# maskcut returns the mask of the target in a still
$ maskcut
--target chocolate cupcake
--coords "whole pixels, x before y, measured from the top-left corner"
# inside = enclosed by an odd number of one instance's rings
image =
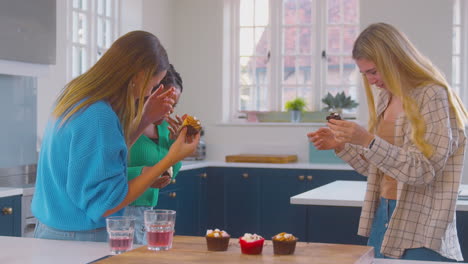
[[[326,119],[328,122],[331,119],[339,120],[343,120],[342,119],[339,113],[335,112],[331,112],[333,113],[329,113],[331,114],[327,116]]]
[[[296,245],[296,243],[298,239],[294,236],[291,234],[287,234],[289,233],[282,232],[272,237],[273,246],[273,250],[275,255],[290,255],[294,253]]]
[[[187,136],[191,136],[195,135],[200,132],[201,128],[202,128],[201,125],[200,121],[195,117],[188,115],[187,115],[182,124],[180,128],[181,130],[183,127],[187,127]]]
[[[213,230],[209,229],[206,234],[205,238],[206,238],[207,245],[207,249],[210,251],[226,251],[228,248],[230,237],[230,236],[227,232],[223,231],[221,231],[218,229]]]

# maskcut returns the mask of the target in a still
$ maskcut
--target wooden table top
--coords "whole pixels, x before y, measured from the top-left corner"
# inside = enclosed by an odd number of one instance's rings
[[[221,263],[225,264],[238,263],[288,263],[311,264],[334,263],[345,264],[349,263],[356,264],[371,264],[374,258],[374,252],[372,247],[354,245],[311,243],[297,242],[295,253],[292,255],[274,255],[272,241],[266,241],[261,255],[248,255],[242,254],[238,243],[238,239],[231,239],[228,250],[223,252],[213,252],[207,250],[205,237],[175,236],[172,249],[165,251],[149,251],[145,245],[125,253],[107,258],[95,263],[104,264],[117,264],[124,263],[128,264],[139,263],[160,263],[164,264],[187,263],[193,264],[204,263]]]

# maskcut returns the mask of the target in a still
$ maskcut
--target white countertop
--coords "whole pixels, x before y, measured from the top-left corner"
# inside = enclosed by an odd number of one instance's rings
[[[313,205],[336,206],[361,207],[362,206],[366,189],[366,181],[336,181],[297,195],[290,198],[290,204]],[[468,200],[458,200],[456,211],[468,211]],[[468,189],[468,185],[460,185],[464,189]]]
[[[23,193],[23,189],[21,188],[16,188],[4,187],[0,187],[0,198],[5,197],[18,195],[22,195]]]
[[[0,243],[1,247],[0,256],[0,263],[17,264],[60,264],[64,263],[71,264],[84,264],[109,255],[109,247],[107,242],[89,242],[73,241],[53,240],[30,238],[14,237],[0,236]],[[392,260],[387,259],[376,259],[373,264],[422,264],[428,262],[418,261]],[[430,262],[433,264],[442,263],[444,262]],[[138,247],[138,245],[133,247]]]
[[[241,163],[235,162],[213,161],[183,161],[181,171],[207,167],[231,167],[254,168],[268,168],[291,169],[306,169],[329,170],[353,170],[353,168],[347,164],[323,164],[301,163],[284,163],[280,164],[270,163]]]

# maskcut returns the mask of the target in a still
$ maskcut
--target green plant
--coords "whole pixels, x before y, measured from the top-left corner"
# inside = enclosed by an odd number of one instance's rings
[[[304,108],[305,110],[307,104],[303,98],[296,98],[296,99],[288,101],[285,104],[285,109],[288,111],[304,111]]]
[[[347,109],[351,109],[357,107],[359,104],[355,101],[349,96],[346,96],[344,92],[340,92],[342,93],[337,93],[334,97],[332,94],[328,93],[327,94],[322,100],[322,102],[327,106],[322,109],[325,111],[336,110]]]

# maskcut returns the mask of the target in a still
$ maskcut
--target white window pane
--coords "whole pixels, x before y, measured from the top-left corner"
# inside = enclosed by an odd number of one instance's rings
[[[349,27],[345,27],[343,31],[343,52],[346,54],[351,54],[354,43],[358,35],[359,31],[358,27],[356,26],[347,26]]]
[[[351,56],[347,56],[343,58],[343,75],[342,79],[344,83],[348,85],[357,84],[359,81],[360,75],[355,63]]]
[[[339,85],[342,83],[341,80],[340,66],[341,64],[341,57],[339,56],[328,56],[327,60],[328,62],[327,68],[326,81],[327,85]]]
[[[344,0],[343,3],[343,15],[344,23],[347,24],[357,24],[359,23],[358,19],[358,13],[359,7],[358,0]]]
[[[300,84],[307,85],[311,85],[312,83],[312,56],[300,56],[297,58],[298,64],[298,83]]]
[[[250,85],[254,83],[254,79],[252,71],[253,67],[255,67],[255,58],[253,57],[242,57],[240,60],[240,84],[243,85]]]
[[[104,15],[105,13],[105,0],[96,0],[97,2],[97,14],[100,15]]]
[[[72,69],[73,77],[75,77],[83,73],[87,70],[88,67],[87,62],[87,53],[85,48],[74,46],[73,48],[72,57],[74,64],[73,62]]]
[[[453,56],[452,63],[452,82],[457,85],[461,83],[460,66],[460,57],[458,56]]]
[[[73,32],[72,36],[73,42],[84,44],[88,43],[87,42],[87,31],[88,27],[87,22],[87,17],[84,13],[73,12]]]
[[[296,19],[297,19],[296,6],[296,1],[294,0],[283,0],[283,24],[288,25],[293,25],[297,24]]]
[[[105,21],[105,30],[104,34],[105,38],[105,48],[109,48],[112,43],[112,24],[111,20],[107,19]]]
[[[240,55],[243,56],[251,56],[253,55],[254,47],[254,29],[252,28],[241,28],[240,31],[239,45],[240,49]]]
[[[283,44],[284,54],[297,54],[297,49],[296,51],[297,44],[296,42],[298,38],[297,35],[298,30],[294,27],[286,27],[288,28],[284,28]]]
[[[88,0],[73,0],[73,8],[82,9],[82,10],[86,10],[88,9],[88,5],[87,4]]]
[[[340,9],[340,0],[329,0],[327,1],[328,5],[328,24],[338,24],[342,23],[342,17]]]
[[[270,47],[267,29],[263,27],[258,27],[260,28],[255,28],[255,52],[257,55],[261,55],[266,56],[270,50]]]
[[[106,0],[105,11],[106,9],[105,15],[109,17],[113,16],[112,15],[113,5],[112,7],[113,1],[114,0]]]
[[[240,3],[240,11],[239,16],[240,26],[253,26],[254,24],[254,1],[250,0],[241,0]]]
[[[266,64],[264,63],[265,59],[266,58],[261,57],[257,57],[256,59],[255,76],[255,81],[257,85],[262,85],[264,88],[267,83],[268,85],[268,68]]]
[[[302,54],[311,54],[312,52],[312,40],[311,42],[312,29],[308,27],[303,27],[299,29],[300,31],[299,36],[299,53]]]
[[[98,16],[97,21],[96,33],[97,35],[97,43],[98,47],[104,47],[104,23],[105,23],[103,18],[99,17]]]
[[[255,0],[255,25],[258,26],[267,26],[269,23],[269,0]]]
[[[327,50],[329,54],[332,53],[337,54],[338,52],[339,54],[341,50],[340,47],[340,43],[341,27],[337,26],[329,26],[327,29],[327,40],[328,38],[327,45]]]
[[[454,27],[453,30],[453,37],[452,41],[453,49],[453,54],[460,54],[461,38],[461,28],[459,27]]]
[[[298,0],[298,4],[297,2],[298,8],[298,19],[300,24],[311,24],[312,22],[312,0]]]
[[[103,49],[97,49],[96,56],[97,60],[99,60],[105,52],[105,50]]]
[[[453,18],[453,24],[459,25],[460,24],[461,24],[460,14],[461,12],[460,4],[460,0],[454,0]]]
[[[295,68],[296,66],[296,57],[294,56],[284,56],[283,61],[284,61],[283,68],[283,84],[287,85],[288,84],[296,84]]]

